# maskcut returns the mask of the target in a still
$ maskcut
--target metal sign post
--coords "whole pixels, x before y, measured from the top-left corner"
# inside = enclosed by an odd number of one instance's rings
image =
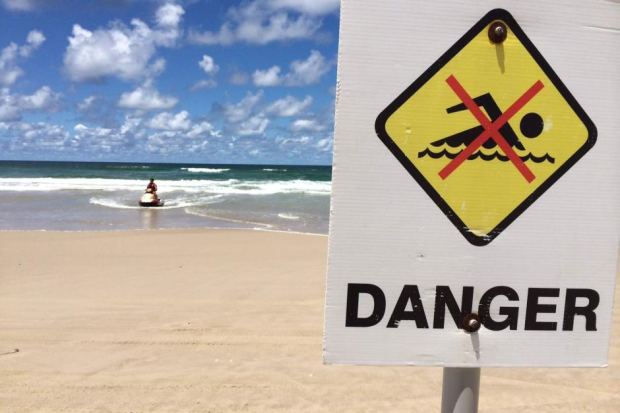
[[[441,413],[478,413],[478,408],[480,377],[481,368],[453,368],[447,367],[443,369],[443,379],[442,398]]]

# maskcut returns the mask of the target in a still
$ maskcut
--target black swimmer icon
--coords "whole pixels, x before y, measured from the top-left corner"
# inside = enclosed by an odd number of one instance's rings
[[[483,133],[484,127],[480,125],[430,143],[432,146],[438,148],[444,147],[440,152],[434,152],[430,147],[418,153],[419,158],[426,156],[436,159],[443,157],[454,159],[459,153],[451,153],[444,146],[455,148],[462,146],[468,146]],[[524,138],[533,139],[538,137],[542,134],[544,127],[544,121],[538,113],[531,112],[524,115],[521,119],[519,128]],[[493,123],[503,114],[490,93],[486,93],[473,99],[476,105],[483,108],[487,113]],[[499,130],[499,131],[509,145],[522,151],[527,150],[507,121]],[[490,154],[486,154],[478,150],[467,159],[471,160],[479,158],[486,161],[490,161],[496,159],[504,162],[509,161],[508,157],[497,151]],[[554,163],[556,159],[548,154],[539,157],[529,153],[519,158],[524,161],[531,161],[537,163],[547,162]],[[467,110],[465,103],[461,103],[446,109],[448,114]],[[493,139],[488,139],[482,146],[487,149],[497,148],[497,142]]]

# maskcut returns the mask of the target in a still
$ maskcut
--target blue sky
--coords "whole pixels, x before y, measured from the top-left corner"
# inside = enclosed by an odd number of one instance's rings
[[[0,159],[228,163],[329,164],[331,160],[334,94],[335,90],[339,0],[252,0],[244,1],[198,0],[175,1],[135,0],[0,0]]]

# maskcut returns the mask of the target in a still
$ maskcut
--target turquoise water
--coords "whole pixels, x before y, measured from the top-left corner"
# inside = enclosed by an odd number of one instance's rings
[[[103,230],[205,227],[216,228],[254,228],[315,233],[327,233],[331,184],[331,166],[151,164],[58,162],[25,162],[1,161],[0,169],[0,229],[79,230]],[[150,177],[154,178],[159,188],[158,193],[165,202],[164,208],[152,209],[141,208],[136,204]]]

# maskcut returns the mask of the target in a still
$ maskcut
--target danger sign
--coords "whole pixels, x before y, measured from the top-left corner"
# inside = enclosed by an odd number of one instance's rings
[[[596,127],[508,11],[496,9],[488,13],[380,114],[376,123],[377,134],[396,157],[467,239],[474,245],[487,245],[538,198],[592,147],[596,140]],[[503,30],[505,39],[496,45],[490,41],[489,34],[496,26]]]
[[[328,363],[454,366],[459,367],[513,366],[604,366],[607,361],[620,234],[620,137],[620,104],[618,67],[620,43],[609,22],[620,17],[620,8],[608,1],[586,6],[579,0],[464,2],[460,0],[342,0],[335,130],[328,270],[326,286],[324,359]]]

